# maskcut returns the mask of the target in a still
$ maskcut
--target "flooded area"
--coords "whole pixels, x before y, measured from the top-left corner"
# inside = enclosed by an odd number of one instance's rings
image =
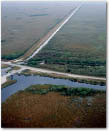
[[[6,68],[1,69],[1,76],[6,75],[7,74],[7,70],[8,71],[12,68],[10,67]]]
[[[15,74],[15,76],[14,74],[12,78],[11,76],[11,79],[16,80],[18,81],[14,84],[6,87],[7,88],[2,88],[2,93],[1,91],[2,95],[1,94],[2,98],[2,102],[4,102],[8,97],[17,92],[20,90],[23,90],[28,87],[32,85],[41,84],[43,85],[44,84],[62,85],[70,87],[78,87],[76,88],[82,87],[91,88],[93,89],[106,90],[106,86],[94,85],[83,83],[75,82],[70,80],[64,79],[55,78],[45,77],[37,75],[33,76],[35,75],[28,76],[20,75]]]

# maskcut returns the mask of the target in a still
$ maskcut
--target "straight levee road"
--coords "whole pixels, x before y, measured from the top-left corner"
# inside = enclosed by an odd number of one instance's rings
[[[80,8],[82,5],[82,4],[78,6],[74,9],[72,10],[74,11],[70,12],[70,14],[65,17],[64,20],[63,20],[52,29],[41,39],[35,44],[31,47],[33,48],[31,48],[21,57],[20,58],[20,59],[15,60],[15,62],[19,61],[23,61],[26,60],[27,61],[32,58],[38,53],[39,53],[39,52],[42,48],[48,44],[48,43],[55,35],[69,20]]]
[[[91,76],[80,75],[65,73],[55,71],[49,70],[38,68],[31,67],[17,64],[14,64],[10,62],[3,62],[2,60],[2,64],[6,64],[12,66],[16,66],[20,67],[20,69],[15,71],[10,72],[2,77],[2,83],[1,81],[2,84],[6,82],[7,77],[11,76],[9,75],[13,75],[13,74],[22,72],[24,70],[28,69],[32,71],[37,72],[49,74],[52,74],[66,77],[77,78],[84,79],[97,80],[101,80],[105,81],[106,79],[106,78]]]
[[[30,59],[36,55],[44,46],[48,44],[48,43],[54,36],[64,25],[65,24],[66,24],[71,17],[79,10],[82,5],[82,4],[80,5],[73,10],[66,18],[57,25],[43,38],[36,44],[38,45],[35,45],[30,49],[28,51],[23,57],[22,55],[22,59],[18,59],[13,61],[14,62],[18,62],[14,64],[11,62],[4,62],[2,61],[3,64],[7,64],[13,66],[17,66],[21,68],[20,70],[10,72],[10,73],[2,77],[3,79],[2,83],[3,81],[3,83],[6,82],[6,78],[11,75],[17,73],[19,73],[24,70],[27,69],[31,70],[35,72],[39,72],[49,74],[54,74],[67,77],[78,78],[84,79],[99,80],[104,80],[105,82],[106,78],[91,76],[80,75],[65,73],[54,71],[44,69],[36,68],[31,67],[27,66],[20,65],[21,63],[26,60],[26,61]],[[21,60],[22,62],[20,62]]]

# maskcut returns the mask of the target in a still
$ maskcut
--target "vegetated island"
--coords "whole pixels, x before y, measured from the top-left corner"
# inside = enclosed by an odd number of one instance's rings
[[[17,93],[8,98],[3,104],[2,102],[2,127],[54,127],[70,127],[68,128],[75,127],[106,127],[106,95],[105,91],[101,91],[80,87],[82,88],[72,88],[63,86],[49,85],[32,85],[24,90]]]

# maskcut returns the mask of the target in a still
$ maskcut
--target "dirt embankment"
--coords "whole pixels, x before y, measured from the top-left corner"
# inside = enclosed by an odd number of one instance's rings
[[[26,59],[33,54],[36,50],[40,48],[41,45],[49,39],[49,37],[53,35],[54,37],[53,33],[55,33],[56,32],[57,34],[57,29],[59,31],[62,27],[65,23],[66,24],[67,21],[78,11],[81,6],[81,5],[72,10],[69,14],[65,16],[65,18],[52,29],[42,38],[37,42],[35,43],[37,44],[35,44],[21,57],[20,58],[20,59],[25,60]]]

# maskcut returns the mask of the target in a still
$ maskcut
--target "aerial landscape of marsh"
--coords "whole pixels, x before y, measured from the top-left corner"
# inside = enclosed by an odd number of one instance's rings
[[[77,128],[106,128],[106,37],[107,31],[106,20],[107,22],[106,13],[106,1],[92,2],[85,1],[35,1],[17,1],[11,2],[2,1],[1,4],[1,124],[2,128]]]
[[[106,9],[105,11],[106,5],[103,3],[88,3],[83,5],[76,15],[73,16],[69,21],[52,39],[48,44],[47,46],[43,48],[41,52],[34,57],[33,59],[29,60],[28,64],[31,65],[38,67],[46,68],[54,70],[72,73],[97,76],[105,76],[106,74],[106,53],[105,55],[106,49],[106,27],[103,25],[106,25]],[[44,65],[40,65],[41,61],[44,61]],[[93,9],[93,10],[90,9],[94,8]]]
[[[3,13],[1,15],[2,19],[1,23],[3,23],[2,26],[2,43],[2,57],[6,59],[7,57],[10,59],[14,59],[25,52],[35,43],[41,38],[51,29],[64,18],[66,14],[68,14],[70,10],[75,7],[76,4],[71,3],[67,2],[58,3],[58,2],[53,3],[51,2],[37,2],[37,4],[34,2],[19,2],[15,1],[17,2],[3,2],[2,5],[2,11]],[[14,58],[9,58],[10,55],[10,57],[12,56]]]

